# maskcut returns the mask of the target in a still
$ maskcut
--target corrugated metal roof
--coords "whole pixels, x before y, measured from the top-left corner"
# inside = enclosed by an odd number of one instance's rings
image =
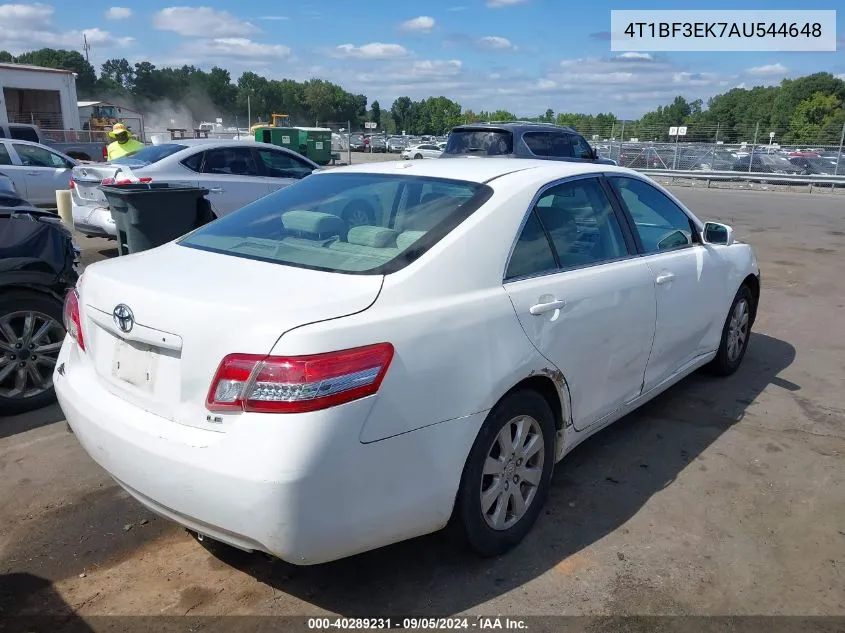
[[[85,107],[97,105],[98,105],[104,102],[98,101],[78,101],[77,104],[78,107]]]
[[[56,69],[32,65],[8,63],[0,63],[0,69],[5,69],[23,71],[33,71],[66,74],[75,74],[73,71],[61,69]]]

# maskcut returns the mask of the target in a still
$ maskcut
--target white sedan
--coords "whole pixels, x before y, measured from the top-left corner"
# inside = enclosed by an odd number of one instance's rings
[[[428,159],[439,158],[443,152],[443,148],[436,144],[432,143],[433,144],[422,144],[409,147],[402,151],[402,158],[407,160],[416,159]]]
[[[615,166],[528,160],[458,158],[454,160],[364,164],[318,173],[160,248],[90,265],[66,305],[67,335],[54,374],[56,393],[69,424],[90,456],[144,506],[202,535],[247,550],[262,550],[299,565],[326,562],[438,530],[455,518],[473,549],[483,555],[500,554],[520,542],[537,519],[548,493],[554,464],[581,442],[704,365],[724,376],[737,370],[746,351],[760,293],[760,273],[752,247],[735,240],[730,226],[702,222],[672,195],[644,175]],[[350,227],[340,217],[318,211],[331,199],[359,200],[362,196],[380,199],[378,225]]]
[[[35,142],[11,139],[0,139],[0,170],[12,179],[19,194],[33,205],[43,207],[56,207],[56,190],[67,190],[71,175],[71,170],[80,163],[76,160],[57,151]]]
[[[166,182],[204,187],[209,190],[208,198],[215,216],[220,217],[307,176],[320,165],[293,151],[272,145],[246,140],[189,139],[148,146],[134,154],[102,164],[81,164],[72,171],[72,211],[75,228],[84,235],[115,237],[117,230],[104,195],[99,189],[100,184],[143,182]]]

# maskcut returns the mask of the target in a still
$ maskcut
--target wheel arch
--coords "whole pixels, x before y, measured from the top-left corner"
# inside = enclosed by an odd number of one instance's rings
[[[756,319],[761,290],[759,278],[754,274],[749,274],[743,281],[742,285],[748,286],[752,294],[753,300],[753,305],[751,311],[751,322],[752,326]]]
[[[520,390],[528,390],[535,391],[545,399],[553,413],[556,431],[555,454],[556,462],[562,458],[565,448],[564,440],[566,429],[571,427],[571,400],[568,384],[563,375],[557,368],[550,367],[537,371],[533,371],[527,376],[517,382],[498,399],[495,406],[509,395]]]

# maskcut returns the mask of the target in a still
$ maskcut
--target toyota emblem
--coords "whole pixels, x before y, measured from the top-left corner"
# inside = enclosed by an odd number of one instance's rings
[[[118,304],[113,311],[113,319],[117,327],[124,333],[129,333],[132,329],[134,325],[134,316],[130,308],[124,304]]]

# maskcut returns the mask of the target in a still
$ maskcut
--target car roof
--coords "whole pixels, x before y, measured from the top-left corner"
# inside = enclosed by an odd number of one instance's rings
[[[518,133],[522,133],[528,131],[556,131],[580,134],[577,131],[570,127],[556,125],[556,124],[525,121],[509,121],[505,122],[482,122],[465,124],[457,126],[451,132],[470,131],[490,131],[505,130]]]
[[[458,157],[460,158],[438,159],[423,161],[387,161],[371,163],[364,163],[325,170],[321,170],[319,174],[357,173],[390,174],[429,177],[485,183],[502,176],[515,172],[531,170],[533,176],[542,179],[547,177],[549,181],[559,178],[595,173],[612,172],[637,175],[635,171],[629,169],[606,164],[572,161],[554,161],[530,159]]]

